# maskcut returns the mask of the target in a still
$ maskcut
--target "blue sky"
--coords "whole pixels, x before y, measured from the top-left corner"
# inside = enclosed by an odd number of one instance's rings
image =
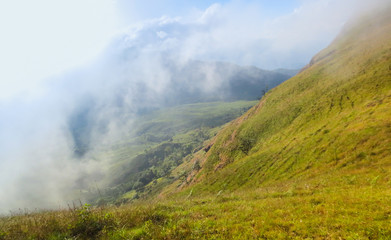
[[[136,19],[157,18],[163,15],[167,15],[172,17],[185,15],[194,10],[202,10],[206,9],[213,4],[219,3],[220,4],[225,4],[231,2],[236,2],[242,4],[254,3],[264,7],[265,13],[271,16],[278,16],[292,12],[296,8],[300,6],[300,1],[296,0],[262,0],[254,1],[246,0],[238,1],[222,0],[218,1],[208,0],[189,0],[185,1],[171,0],[151,0],[145,1],[137,0],[133,1],[125,0],[116,0],[121,13],[126,20]],[[129,14],[130,11],[133,14]]]

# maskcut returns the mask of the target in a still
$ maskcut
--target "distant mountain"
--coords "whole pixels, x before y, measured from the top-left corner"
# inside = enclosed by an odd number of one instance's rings
[[[85,95],[81,95],[80,100],[76,100],[75,107],[68,120],[68,127],[72,137],[76,156],[81,157],[91,149],[91,139],[95,133],[103,134],[108,124],[113,121],[128,119],[157,110],[162,108],[194,103],[221,101],[258,100],[268,91],[294,75],[295,71],[269,71],[250,66],[241,66],[234,64],[222,62],[213,62],[191,61],[181,64],[168,58],[159,59],[159,70],[161,74],[152,77],[145,73],[132,74],[134,62],[123,62],[115,57],[111,62],[117,62],[119,67],[113,68],[109,67],[112,63],[107,63],[94,72],[79,73],[75,74],[74,78],[78,85],[86,81],[91,81],[91,85],[104,85],[112,79],[118,78],[107,90],[102,88],[103,92],[95,92],[91,91]],[[114,116],[108,117],[104,112],[115,112]],[[118,68],[122,71],[129,74],[118,74]]]
[[[170,91],[166,99],[168,104],[176,104],[217,101],[255,100],[259,99],[269,90],[295,75],[295,70],[282,72],[263,70],[253,66],[241,66],[230,63],[222,62],[213,62],[191,61],[180,67],[174,65],[169,67],[172,74],[172,81],[170,84]]]
[[[300,72],[300,69],[287,69],[282,68],[273,70],[275,72],[287,75],[289,75],[293,76]]]

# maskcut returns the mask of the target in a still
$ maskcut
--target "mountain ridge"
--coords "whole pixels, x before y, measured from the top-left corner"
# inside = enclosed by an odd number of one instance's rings
[[[198,189],[202,193],[207,181],[211,182],[210,190],[219,192],[228,182],[241,185],[262,186],[272,179],[276,182],[290,179],[296,176],[313,176],[310,170],[316,170],[318,174],[327,174],[328,170],[344,168],[369,157],[385,164],[390,157],[390,124],[385,115],[387,111],[385,107],[390,103],[390,68],[389,62],[391,54],[390,41],[390,18],[383,10],[383,14],[373,15],[346,29],[325,49],[313,57],[309,65],[298,74],[267,93],[258,104],[243,116],[233,122],[216,136],[207,153],[201,155],[200,159],[192,159],[193,163],[198,162],[202,167],[196,172],[190,170],[187,180],[182,183],[180,191],[184,187],[186,194],[191,190]],[[365,116],[371,118],[367,108],[374,108],[372,115],[382,119],[372,123],[365,121],[368,125],[359,127],[358,119]],[[360,141],[372,144],[371,148],[376,149],[384,154],[378,157],[375,150],[368,152],[368,146],[361,146]],[[235,178],[238,171],[248,177]],[[256,162],[261,163],[262,168],[256,167]],[[372,135],[368,135],[368,129],[372,129]],[[309,143],[312,138],[317,144]],[[348,125],[355,125],[354,131]],[[240,188],[232,186],[231,191]],[[382,108],[384,112],[379,112],[378,107]],[[250,173],[246,174],[245,165]],[[243,163],[240,168],[238,162]]]

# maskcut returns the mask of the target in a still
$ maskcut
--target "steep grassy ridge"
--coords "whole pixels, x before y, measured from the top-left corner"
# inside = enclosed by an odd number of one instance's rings
[[[336,184],[347,174],[357,175],[357,182],[368,175],[379,176],[378,180],[388,182],[391,160],[391,17],[387,14],[380,14],[376,16],[366,17],[346,30],[327,48],[314,57],[309,65],[301,73],[267,93],[258,105],[218,134],[211,149],[200,161],[202,168],[191,181],[207,183],[191,186],[198,191],[217,192],[226,189],[232,190],[242,187],[264,186],[270,183],[296,181],[306,181],[312,178],[324,179],[328,174],[334,176],[331,184]]]
[[[89,239],[93,238],[108,239],[390,239],[391,233],[391,19],[389,8],[348,25],[340,36],[327,48],[314,57],[309,66],[296,76],[267,93],[258,105],[220,131],[216,137],[206,142],[203,148],[171,172],[170,177],[175,181],[162,189],[152,187],[152,194],[131,205],[101,209],[84,208],[75,210],[23,215],[0,219],[0,239],[62,239],[66,238]],[[157,196],[153,189],[160,189]]]

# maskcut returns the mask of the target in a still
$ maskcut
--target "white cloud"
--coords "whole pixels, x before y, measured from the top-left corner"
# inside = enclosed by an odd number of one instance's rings
[[[107,43],[116,29],[116,13],[115,6],[111,0],[94,1],[90,0],[79,1],[75,0],[62,0],[58,1],[44,0],[31,1],[27,0],[0,1],[0,64],[1,68],[0,75],[0,101],[17,94],[34,91],[45,78],[84,63],[97,56],[99,52]]]
[[[131,31],[128,44],[136,45],[141,49],[153,49],[157,51],[168,51],[184,61],[191,59],[227,61],[245,65],[255,65],[261,68],[273,69],[278,68],[299,68],[307,64],[312,56],[331,42],[351,15],[361,9],[365,2],[364,0],[357,1],[349,0],[345,1],[331,0],[325,0],[311,1],[305,0],[300,8],[295,9],[283,16],[273,17],[267,15],[261,3],[233,1],[225,4],[213,4],[204,11],[185,19],[181,18],[170,18],[166,17],[145,22],[137,27],[137,36]],[[151,37],[149,32],[153,30],[158,33],[157,38]]]
[[[162,39],[166,38],[168,34],[166,32],[162,31],[159,31],[156,33],[158,37]]]

